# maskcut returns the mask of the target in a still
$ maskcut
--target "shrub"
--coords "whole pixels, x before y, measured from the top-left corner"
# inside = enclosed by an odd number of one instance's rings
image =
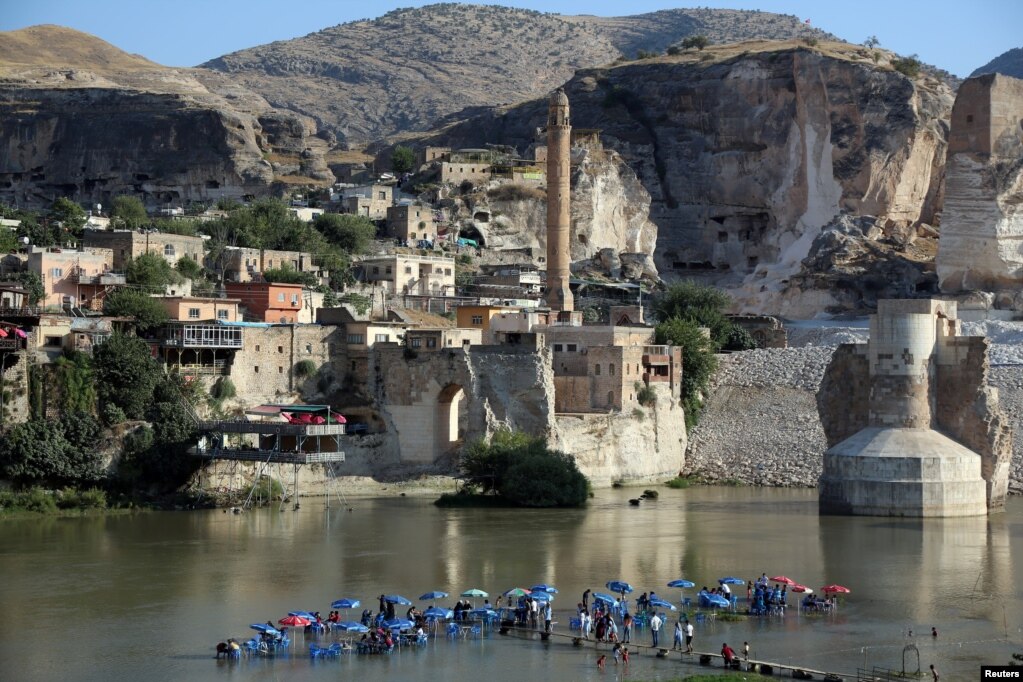
[[[648,385],[646,385],[641,382],[636,382],[635,386],[637,401],[642,405],[646,407],[650,407],[656,404],[657,397],[655,389]]]
[[[267,502],[283,498],[284,493],[282,485],[279,481],[268,475],[261,475],[258,481],[249,486],[245,491],[245,497],[251,499],[266,501]]]
[[[515,459],[507,471],[504,484],[500,492],[502,496],[521,506],[532,507],[576,507],[584,505],[588,497],[588,483],[586,478],[579,470],[573,457],[563,453],[545,449],[541,451],[527,451]]]
[[[688,49],[695,48],[699,50],[702,50],[711,43],[707,36],[701,34],[687,37],[682,42],[682,49]]]
[[[457,264],[462,265],[472,265],[472,259],[471,255],[467,254],[459,254],[456,259]]]
[[[921,63],[915,54],[911,56],[897,59],[892,61],[892,67],[897,71],[910,78],[915,78],[919,75],[921,67]]]
[[[682,50],[678,45],[672,45],[667,50],[667,54],[671,56],[675,56],[681,54]]]
[[[745,328],[734,325],[732,325],[726,335],[722,346],[723,350],[732,351],[743,351],[757,348],[757,344],[755,338]]]
[[[666,482],[665,485],[670,488],[677,489],[685,489],[691,486],[693,482],[691,479],[680,476]]]
[[[802,39],[803,43],[808,46],[813,47],[817,46],[819,44],[819,40],[813,36],[807,36]]]
[[[516,183],[509,183],[500,185],[489,190],[487,194],[490,199],[496,201],[509,201],[532,200],[542,201],[546,200],[546,193],[542,188]]]
[[[227,377],[219,377],[210,389],[210,394],[213,399],[219,401],[234,398],[237,392],[234,383]]]
[[[646,414],[642,409],[638,408],[634,408],[632,412],[632,417],[638,421],[644,421]]]
[[[312,376],[317,370],[316,364],[312,360],[304,359],[295,364],[294,370],[295,376],[302,378]]]
[[[712,343],[701,330],[696,322],[675,318],[658,325],[656,329],[657,343],[669,343],[682,349],[682,361],[684,369],[681,390],[683,407],[685,411],[687,429],[695,425],[699,412],[702,408],[702,394],[707,389],[710,379],[717,367],[717,361]]]
[[[108,426],[113,426],[122,423],[126,420],[126,416],[123,410],[113,403],[105,403],[101,411],[101,415],[103,423]]]
[[[54,513],[57,509],[56,499],[50,493],[38,487],[31,489],[21,497],[21,506],[24,510],[41,513]]]

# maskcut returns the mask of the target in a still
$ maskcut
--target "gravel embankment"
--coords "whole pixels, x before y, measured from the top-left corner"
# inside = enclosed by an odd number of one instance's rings
[[[866,341],[866,329],[834,327],[790,330],[790,343],[797,347],[751,351],[722,357],[722,365],[713,381],[699,425],[690,434],[686,471],[713,480],[735,479],[751,485],[782,486],[815,486],[821,471],[822,455],[827,446],[816,408],[816,392],[835,347],[841,343]],[[964,324],[964,334],[987,334],[992,342],[990,383],[999,389],[1000,404],[1015,432],[1010,487],[1016,492],[1023,492],[1023,324],[992,322]]]

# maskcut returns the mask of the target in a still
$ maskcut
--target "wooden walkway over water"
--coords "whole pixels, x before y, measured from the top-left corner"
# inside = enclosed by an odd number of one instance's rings
[[[830,682],[848,682],[860,679],[856,673],[821,670],[806,666],[751,658],[747,661],[742,660],[738,670],[756,672],[766,676],[774,675],[804,679],[826,680]],[[575,634],[560,632],[546,633],[539,629],[517,626],[503,626],[495,626],[495,631],[502,635],[539,641],[564,643],[583,648],[590,647],[600,653],[610,654],[613,646],[612,642],[599,642],[594,639],[585,639]],[[631,655],[646,655],[666,659],[670,659],[677,656],[680,662],[698,667],[710,667],[721,670],[725,669],[723,657],[719,652],[695,651],[691,654],[661,646],[656,647],[632,641],[626,644]],[[666,642],[671,642],[674,633],[670,630],[661,630]],[[808,677],[799,677],[805,673]],[[650,633],[645,633],[648,639]]]

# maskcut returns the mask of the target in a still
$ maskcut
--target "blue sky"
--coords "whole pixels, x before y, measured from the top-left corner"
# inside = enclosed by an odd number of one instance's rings
[[[297,37],[345,21],[375,17],[395,8],[432,4],[421,0],[304,0],[290,3],[261,0],[90,0],[0,0],[0,30],[10,30],[43,23],[59,24],[94,34],[125,50],[169,66],[191,66],[232,51],[273,41]],[[1023,3],[1019,0],[843,0],[759,0],[755,2],[699,0],[699,6],[771,11],[810,19],[812,24],[856,44],[875,34],[885,47],[905,55],[917,53],[922,60],[963,76],[1010,48],[1023,47]],[[591,14],[614,16],[696,5],[662,0],[526,0],[495,2],[476,0],[476,4],[499,4],[566,14]]]

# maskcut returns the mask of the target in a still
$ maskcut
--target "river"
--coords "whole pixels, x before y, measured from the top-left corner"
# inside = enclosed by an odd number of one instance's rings
[[[436,509],[428,499],[395,497],[350,500],[354,510],[325,510],[322,499],[303,500],[300,511],[257,510],[238,515],[214,511],[164,512],[132,515],[14,520],[0,523],[0,598],[6,620],[0,632],[0,678],[7,680],[324,680],[356,674],[361,680],[429,680],[509,682],[536,679],[587,680],[621,678],[619,668],[598,673],[594,650],[506,638],[451,642],[442,638],[426,648],[383,657],[354,657],[338,662],[310,662],[300,633],[295,656],[276,660],[213,661],[213,644],[230,636],[249,637],[248,623],[276,620],[294,609],[329,611],[331,600],[353,596],[372,608],[381,591],[414,597],[434,589],[457,593],[476,586],[494,595],[508,588],[548,582],[562,590],[555,601],[556,630],[565,631],[573,607],[586,587],[601,591],[608,579],[622,579],[677,602],[681,593],[664,585],[679,576],[711,586],[722,576],[786,575],[814,587],[836,582],[853,589],[835,614],[812,618],[792,611],[783,618],[699,624],[695,648],[717,652],[725,640],[737,649],[748,639],[755,657],[851,673],[864,665],[901,669],[904,645],[916,643],[924,670],[934,662],[946,680],[975,679],[980,663],[1007,664],[1013,651],[1023,651],[1023,499],[1011,498],[1006,512],[980,519],[918,520],[818,516],[815,491],[702,487],[683,490],[660,489],[660,499],[634,508],[626,502],[637,490],[601,490],[587,509],[566,511]],[[668,679],[699,668],[645,655],[633,656],[629,680]]]

